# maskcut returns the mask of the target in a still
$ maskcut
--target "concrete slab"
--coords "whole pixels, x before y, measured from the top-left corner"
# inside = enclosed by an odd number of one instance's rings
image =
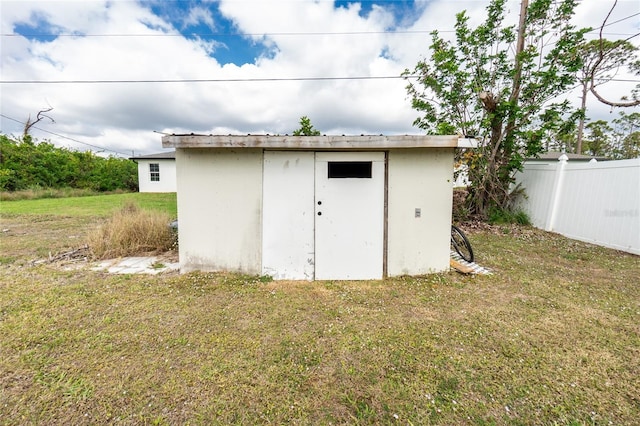
[[[107,271],[108,273],[119,274],[159,274],[159,273],[175,271],[179,270],[179,263],[168,263],[157,257],[153,256],[151,257],[131,257],[119,259],[106,260],[99,263],[91,269],[98,271]]]

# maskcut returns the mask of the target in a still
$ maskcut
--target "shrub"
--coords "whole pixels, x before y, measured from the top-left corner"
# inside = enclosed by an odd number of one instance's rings
[[[528,215],[524,211],[520,210],[513,211],[505,209],[494,208],[490,210],[488,219],[490,224],[512,224],[527,225],[531,225],[531,221]]]
[[[79,188],[97,191],[110,191],[119,190],[138,191],[137,164],[127,159],[112,157],[101,157],[89,151],[80,152],[58,147],[47,141],[38,142],[29,136],[18,138],[11,137],[0,133],[0,191],[20,191],[35,188]]]
[[[116,211],[108,221],[88,234],[88,244],[94,257],[100,259],[156,253],[167,251],[175,246],[176,235],[169,226],[170,217],[162,212],[140,209],[135,203],[129,202],[118,211]]]

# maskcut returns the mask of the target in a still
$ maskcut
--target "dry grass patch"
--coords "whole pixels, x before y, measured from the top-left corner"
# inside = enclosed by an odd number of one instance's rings
[[[171,249],[175,244],[176,236],[169,226],[170,218],[166,213],[149,210],[142,210],[134,203],[127,203],[123,208],[116,212],[102,225],[88,234],[88,243],[94,257],[100,259],[112,258],[137,255],[155,252],[164,252]]]
[[[69,188],[56,189],[50,188],[36,188],[20,191],[0,191],[0,201],[30,200],[46,198],[55,198],[78,197],[97,195],[103,195],[106,193],[99,193],[95,191],[87,189]],[[122,193],[125,191],[114,191],[113,193]]]

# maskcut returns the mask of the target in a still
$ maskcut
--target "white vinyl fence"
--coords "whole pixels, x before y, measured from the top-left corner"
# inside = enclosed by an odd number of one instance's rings
[[[525,163],[523,172],[518,174],[516,179],[525,189],[526,197],[521,202],[520,206],[529,216],[534,226],[561,234],[570,238],[621,250],[640,255],[640,159],[597,162],[569,162],[564,154],[558,161],[543,162],[531,161]]]

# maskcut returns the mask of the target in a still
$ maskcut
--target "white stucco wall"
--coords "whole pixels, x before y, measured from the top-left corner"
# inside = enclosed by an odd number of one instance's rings
[[[176,161],[173,159],[137,159],[138,167],[139,192],[176,192]],[[159,171],[160,181],[151,181],[149,165],[153,163],[159,165]]]
[[[274,193],[264,181],[263,167],[267,167],[262,148],[223,149],[219,148],[182,148],[176,149],[180,260],[182,272],[227,270],[253,274],[268,273],[276,278],[310,279],[313,273],[312,245],[313,223],[309,216],[302,226],[286,216],[295,207],[286,205],[296,192],[291,189],[301,187],[313,193],[313,184],[311,180],[292,179],[288,173],[279,176],[287,182],[287,190]],[[454,148],[417,148],[412,149],[390,150],[388,157],[387,276],[416,275],[449,270],[449,256]],[[283,266],[263,251],[280,247],[283,243],[285,251],[275,258],[288,260],[290,271],[281,276],[274,270]],[[292,234],[288,236],[279,231],[273,234],[279,238],[268,238],[270,230],[269,222],[274,214],[278,220],[286,222]],[[301,199],[299,208],[313,215],[313,195],[298,190]],[[306,167],[313,168],[313,152],[304,153]],[[284,158],[290,156],[295,159],[298,154],[266,154]],[[272,199],[264,202],[263,194],[271,194]],[[278,208],[268,209],[268,203],[275,203]],[[420,217],[416,217],[415,209],[420,209]],[[295,242],[295,254],[289,245]],[[277,167],[292,164],[285,161]],[[310,175],[310,170],[303,172],[304,176]]]
[[[263,157],[261,149],[243,149],[239,150],[217,149],[176,149],[177,177],[177,198],[179,225],[179,253],[181,272],[187,272],[195,270],[208,271],[225,270],[256,274],[261,272],[261,222],[262,166]]]
[[[449,270],[450,248],[450,232],[452,205],[453,149],[424,148],[409,150],[393,150],[389,152],[388,167],[388,229],[387,272],[388,276],[415,275],[445,271]],[[420,217],[416,217],[416,209],[420,209]]]

